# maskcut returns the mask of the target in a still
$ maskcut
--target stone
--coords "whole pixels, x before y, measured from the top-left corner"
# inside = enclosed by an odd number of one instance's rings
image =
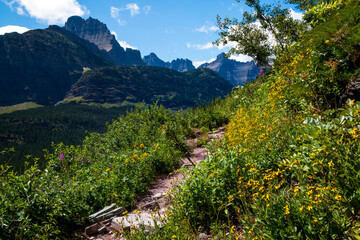
[[[91,219],[93,221],[105,220],[115,216],[122,216],[125,211],[125,209],[121,207],[117,208],[113,210],[106,212]]]
[[[208,238],[207,234],[203,233],[201,233],[198,235],[198,239],[201,240],[208,239]]]
[[[98,229],[98,231],[99,234],[106,234],[104,233],[108,232],[107,228],[108,227],[104,226]]]
[[[91,215],[89,216],[89,220],[91,221],[97,217],[114,209],[115,207],[116,209],[116,204],[114,203],[110,205]]]
[[[162,192],[158,193],[152,196],[152,199],[155,200],[162,198],[164,198],[166,195],[166,193],[160,193]]]
[[[149,210],[155,211],[160,209],[160,206],[158,202],[154,201],[154,202],[147,203],[147,204],[142,207],[142,208],[147,209],[151,209]]]
[[[100,225],[98,224],[94,224],[90,226],[88,226],[85,230],[85,234],[88,235],[92,235],[97,233],[99,229]]]
[[[149,213],[145,212],[140,212],[142,213],[131,213],[125,216],[116,218],[113,218],[111,226],[115,229],[119,231],[123,230],[126,231],[131,229],[132,228],[139,228],[144,226],[146,230],[153,229],[157,226],[161,227],[161,223],[159,219],[164,217],[164,215],[157,214],[153,215]]]

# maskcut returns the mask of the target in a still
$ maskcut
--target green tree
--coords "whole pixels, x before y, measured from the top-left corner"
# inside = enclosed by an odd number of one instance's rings
[[[279,51],[284,51],[289,45],[298,40],[301,34],[306,28],[306,24],[303,22],[292,18],[288,9],[283,8],[281,4],[263,4],[258,0],[246,0],[245,3],[253,10],[250,12],[244,11],[242,20],[225,18],[224,20],[219,16],[217,16],[217,22],[220,29],[220,34],[221,38],[216,41],[215,44],[220,45],[225,45],[229,42],[237,42],[236,46],[230,49],[227,55],[236,54],[245,54],[253,58],[257,65],[261,65],[271,69],[271,57],[276,56]],[[291,0],[292,3],[298,3],[301,9],[307,6],[303,0]],[[238,2],[241,0],[235,0]]]

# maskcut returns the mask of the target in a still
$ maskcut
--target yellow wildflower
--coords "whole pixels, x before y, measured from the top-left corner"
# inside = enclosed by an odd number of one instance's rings
[[[290,213],[290,211],[288,206],[287,204],[284,208],[285,210],[284,214],[286,215]]]

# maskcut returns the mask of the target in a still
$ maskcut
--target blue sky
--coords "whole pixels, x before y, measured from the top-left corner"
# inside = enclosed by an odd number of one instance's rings
[[[106,24],[110,30],[115,33],[122,45],[135,48],[141,51],[142,56],[147,55],[152,52],[156,53],[162,60],[169,61],[178,58],[188,58],[196,64],[216,58],[217,54],[229,50],[229,47],[219,48],[210,44],[219,37],[216,25],[216,16],[241,18],[243,10],[247,10],[243,0],[240,4],[233,0],[224,0],[220,1],[206,0],[131,0],[127,1],[123,0],[0,0],[0,35],[6,29],[10,31],[25,31],[23,27],[30,29],[46,28],[50,24],[63,26],[68,16],[78,15],[86,19],[91,16]],[[246,61],[251,59],[245,56],[238,56],[237,60]],[[277,4],[278,0],[267,0],[266,2]]]

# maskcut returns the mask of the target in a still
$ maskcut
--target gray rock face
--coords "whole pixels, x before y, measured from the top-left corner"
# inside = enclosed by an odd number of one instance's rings
[[[192,70],[196,69],[195,68],[192,62],[188,59],[179,59],[179,58],[170,62],[165,62],[159,58],[157,56],[155,53],[150,53],[150,54],[146,56],[145,55],[143,59],[146,64],[150,66],[154,66],[163,67],[167,68],[172,69],[179,72],[184,72]]]
[[[177,59],[172,61],[169,67],[169,68],[180,72],[184,72],[192,70],[196,69],[195,68],[192,63],[193,62],[188,59],[179,59],[179,58]]]
[[[256,66],[253,61],[244,63],[229,59],[225,57],[225,52],[218,55],[216,60],[210,63],[206,63],[199,66],[198,68],[207,68],[211,69],[229,81],[232,85],[236,86],[245,84],[245,82],[249,82],[253,80],[258,76],[260,72],[260,68]]]
[[[114,35],[112,35],[106,25],[98,20],[91,17],[85,20],[78,16],[71,16],[65,24],[65,29],[74,33],[80,37],[87,40],[92,43],[98,46],[99,50],[104,50],[108,53],[108,57],[114,65],[145,65],[141,58],[139,50],[128,49],[125,51],[120,45],[116,39]]]
[[[169,62],[165,62],[159,58],[158,57],[155,53],[150,53],[150,54],[146,56],[145,55],[143,59],[146,64],[150,66],[167,67],[167,64],[171,64]]]

